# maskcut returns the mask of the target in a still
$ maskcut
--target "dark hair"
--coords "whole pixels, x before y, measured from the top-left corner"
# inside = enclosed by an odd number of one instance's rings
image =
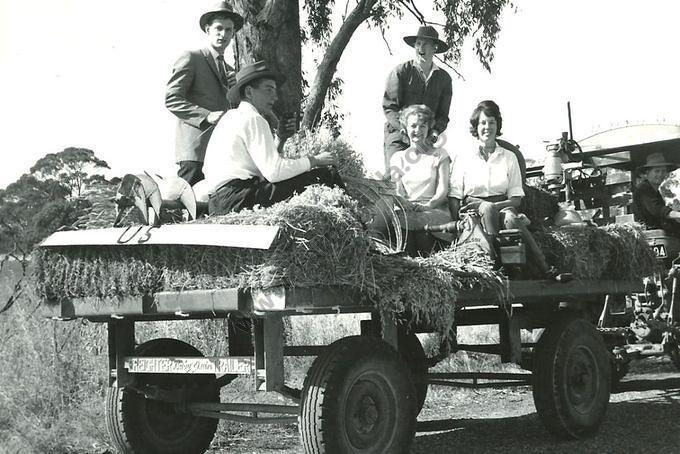
[[[204,31],[206,31],[208,27],[210,27],[215,20],[218,19],[229,19],[236,28],[236,24],[233,17],[228,13],[220,11],[217,12],[215,12],[207,17],[204,27]]]
[[[239,88],[239,94],[242,99],[245,95],[245,91],[246,87],[259,88],[262,83],[267,80],[272,80],[276,82],[276,79],[275,79],[271,77],[258,77],[244,84],[240,87]],[[278,82],[277,85],[278,87]]]
[[[478,127],[480,115],[483,111],[486,116],[495,118],[497,125],[497,131],[496,136],[502,136],[502,118],[499,107],[493,100],[486,100],[481,102],[480,102],[474,110],[470,118],[470,125],[471,123],[470,131],[473,137],[478,138],[478,134],[477,129]]]
[[[408,117],[412,115],[416,115],[424,121],[427,125],[430,130],[435,124],[435,115],[432,109],[427,106],[423,104],[413,104],[405,108],[401,111],[399,119],[402,127],[406,128],[407,124]]]

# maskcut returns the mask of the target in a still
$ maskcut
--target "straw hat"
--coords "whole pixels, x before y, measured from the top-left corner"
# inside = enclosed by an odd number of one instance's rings
[[[232,20],[234,24],[234,33],[242,28],[244,21],[243,17],[234,11],[232,5],[225,1],[220,1],[213,5],[211,9],[200,16],[199,23],[201,30],[205,30],[205,27],[215,14],[224,14]]]
[[[257,61],[257,62],[244,66],[236,75],[236,81],[235,85],[231,87],[228,93],[229,102],[236,103],[240,100],[240,90],[242,86],[256,79],[265,78],[274,79],[278,85],[282,84],[285,80],[285,76],[280,73],[269,69],[264,61]]]
[[[643,172],[647,169],[655,167],[671,167],[674,169],[678,167],[678,163],[667,162],[662,152],[656,152],[650,154],[646,157],[646,161],[644,165],[641,166],[637,169],[642,172]]]
[[[415,43],[418,38],[424,38],[433,40],[436,48],[435,53],[442,53],[446,51],[449,47],[447,43],[439,39],[439,35],[437,31],[431,26],[420,26],[416,35],[405,36],[403,39],[409,46],[414,47]]]

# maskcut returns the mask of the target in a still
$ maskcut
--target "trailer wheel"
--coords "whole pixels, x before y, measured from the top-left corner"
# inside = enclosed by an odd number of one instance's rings
[[[411,377],[414,385],[416,399],[415,400],[415,407],[416,417],[420,412],[425,402],[428,390],[428,368],[426,356],[420,340],[415,334],[408,334],[400,332],[398,340],[398,344],[399,350],[411,373]]]
[[[304,452],[309,454],[380,453],[407,453],[414,436],[416,419],[415,404],[415,393],[409,370],[393,348],[380,339],[363,336],[351,336],[339,340],[330,345],[325,353],[316,358],[306,376],[302,392],[299,426]]]
[[[585,320],[569,317],[547,328],[537,343],[533,365],[533,396],[537,411],[546,428],[556,436],[564,438],[582,438],[596,432],[605,416],[610,395],[611,379],[611,364],[609,354],[601,337],[594,327]]]
[[[143,394],[129,388],[118,388],[115,382],[108,390],[107,395],[106,413],[107,429],[111,439],[118,451],[125,454],[201,454],[207,450],[214,436],[218,423],[218,419],[198,417],[178,411],[174,404],[145,398]],[[182,389],[186,392],[188,401],[219,402],[219,389],[214,375],[170,374],[138,374],[135,388],[140,389],[146,385],[155,385],[166,391]],[[203,356],[200,352],[190,345],[175,339],[162,338],[146,342],[138,346],[134,352],[134,356]]]

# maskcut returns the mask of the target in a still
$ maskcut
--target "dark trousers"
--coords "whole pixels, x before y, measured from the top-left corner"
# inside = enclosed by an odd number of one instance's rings
[[[344,190],[345,186],[335,167],[328,167],[316,168],[290,179],[272,183],[262,178],[254,177],[247,180],[233,180],[218,188],[216,192],[210,196],[208,208],[210,215],[217,215],[240,211],[244,209],[251,209],[256,205],[267,207],[289,198],[295,194],[303,192],[306,187],[315,184],[321,184],[329,187],[338,186]]]
[[[204,162],[199,161],[179,161],[179,168],[177,173],[179,177],[183,179],[192,186],[205,178],[202,170]]]

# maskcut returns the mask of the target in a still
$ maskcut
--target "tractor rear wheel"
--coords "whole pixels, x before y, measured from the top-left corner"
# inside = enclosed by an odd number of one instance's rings
[[[610,354],[597,330],[585,320],[569,317],[547,327],[536,346],[533,364],[533,396],[537,411],[546,428],[555,435],[562,438],[582,438],[596,432],[604,418],[609,401],[611,386],[611,367]]]

